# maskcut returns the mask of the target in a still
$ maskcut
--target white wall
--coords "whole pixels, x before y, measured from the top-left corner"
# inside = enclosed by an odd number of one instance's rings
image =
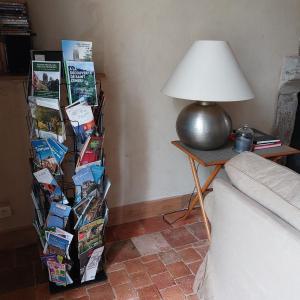
[[[246,123],[261,129],[269,131],[272,125],[281,63],[284,55],[296,53],[300,30],[300,0],[242,0],[238,1],[230,0],[91,0],[29,0],[29,7],[34,30],[37,34],[35,45],[41,49],[60,49],[60,39],[92,40],[95,48],[94,57],[98,70],[106,73],[105,92],[107,96],[106,113],[106,149],[109,173],[113,183],[110,202],[113,207],[130,203],[189,193],[193,187],[191,174],[185,157],[170,144],[171,140],[176,139],[175,120],[185,101],[173,100],[161,94],[160,90],[175,66],[195,39],[220,39],[229,41],[256,95],[256,99],[252,101],[224,105],[232,117],[235,126]]]

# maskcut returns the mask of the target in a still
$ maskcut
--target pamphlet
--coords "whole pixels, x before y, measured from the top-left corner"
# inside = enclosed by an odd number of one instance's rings
[[[76,167],[83,165],[93,162],[98,161],[100,158],[101,151],[103,142],[103,138],[102,137],[94,136],[89,136],[85,142],[85,143],[80,153],[79,158]]]
[[[68,89],[69,103],[71,104],[79,100],[84,99],[89,105],[96,106],[98,105],[96,83],[94,65],[94,63],[89,61],[65,61],[67,76],[66,75]]]
[[[58,285],[66,286],[67,285],[66,270],[66,265],[50,260],[46,262],[48,263],[47,264],[49,277],[49,281],[56,283]]]
[[[71,207],[60,203],[52,202],[50,208],[48,216],[46,220],[46,227],[55,227],[63,229],[66,226],[71,209]]]
[[[60,99],[60,71],[61,65],[60,61],[32,61],[32,95],[36,97],[51,99]]]
[[[79,170],[72,178],[74,182],[76,191],[75,192],[75,201],[78,202],[83,198],[85,198],[92,192],[96,189],[96,182],[95,182],[93,174],[90,168],[84,168],[80,170]]]
[[[62,40],[62,45],[63,57],[64,61],[92,61],[92,42],[83,41],[67,40]]]
[[[81,283],[92,280],[96,279],[95,278],[99,263],[101,259],[104,248],[105,247],[101,247],[94,249],[90,257],[86,266],[86,267],[81,269],[81,274],[83,271],[83,277],[82,275]]]
[[[95,125],[93,113],[91,107],[84,101],[80,101],[66,107],[66,112],[71,123],[74,131],[76,135],[80,137],[82,143],[84,143],[86,140],[88,136],[92,135],[95,129]]]
[[[32,140],[31,144],[35,153],[35,160],[37,164],[40,168],[48,168],[51,173],[54,174],[59,173],[58,170],[60,169],[57,161],[54,156],[52,151],[46,139],[40,139],[38,140]]]
[[[46,241],[46,243],[44,247],[44,253],[50,253],[62,256],[63,257],[70,259],[69,253],[69,249],[71,242],[73,238],[73,235],[59,228],[55,228],[55,231],[45,231]]]
[[[47,168],[43,169],[33,173],[34,176],[39,183],[46,194],[46,198],[47,197],[49,202],[60,202],[64,204],[68,204],[68,201],[61,189],[58,185],[56,181]]]
[[[78,253],[79,255],[91,249],[102,245],[102,238],[101,233],[103,226],[104,219],[98,219],[88,224],[81,227],[78,232]]]
[[[55,139],[59,140],[59,142],[63,142],[66,138],[65,133],[65,129],[63,120],[59,105],[57,101],[49,101],[49,99],[38,98],[29,96],[31,97],[28,97],[30,109],[33,120],[33,128],[37,137],[42,138],[49,138],[51,137]]]
[[[68,150],[68,148],[58,141],[56,139],[52,138],[48,138],[47,141],[48,144],[54,157],[58,164],[61,164]]]

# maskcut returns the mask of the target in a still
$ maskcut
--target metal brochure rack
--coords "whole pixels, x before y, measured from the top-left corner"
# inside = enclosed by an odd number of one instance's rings
[[[91,252],[95,249],[89,249],[79,255],[78,242],[78,232],[80,228],[75,226],[77,221],[76,215],[72,209],[66,223],[65,230],[73,235],[73,238],[69,248],[69,255],[70,259],[64,257],[62,263],[65,262],[67,271],[73,282],[72,284],[60,285],[49,281],[49,288],[51,292],[57,292],[81,286],[81,285],[106,280],[107,278],[104,268],[105,261],[104,252],[104,248],[99,262],[96,262],[98,264],[95,279],[82,282],[83,272],[92,265],[95,266],[95,260],[91,262]],[[76,164],[79,157],[78,141],[79,137],[75,134],[70,121],[67,117],[65,111],[65,107],[68,102],[66,90],[67,88],[65,81],[61,85],[61,91],[66,95],[60,98],[60,108],[63,115],[63,122],[65,127],[66,139],[64,143],[68,148],[68,150],[61,165],[62,173],[53,176],[61,189],[62,194],[64,194],[69,202],[69,206],[74,207],[75,203],[75,186],[72,180],[72,175],[74,175]],[[96,186],[95,205],[90,213],[98,220],[99,218],[103,224],[99,233],[97,247],[101,248],[105,245],[104,234],[108,219],[108,209],[106,199],[106,195],[110,185],[111,184],[104,170],[101,180]],[[98,102],[98,106],[92,107],[96,128],[95,135],[101,137],[102,143],[99,159],[103,167],[105,163],[105,157],[103,149],[104,132],[103,121],[103,109],[105,98],[101,86],[101,82],[97,80]],[[39,206],[35,205],[35,216],[34,223],[37,222],[39,216],[47,217],[50,206],[49,196],[33,176],[32,190],[34,197],[38,198]],[[28,99],[31,89],[31,78],[30,74],[26,82],[24,80],[24,92],[28,107],[28,111],[26,116],[30,140],[36,140],[40,138],[35,137],[36,130],[40,130],[38,122],[31,115]],[[29,155],[29,160],[32,173],[46,167],[38,164],[35,151],[31,148]],[[42,235],[45,228],[36,228],[39,224],[34,224],[41,242],[41,256],[43,251],[43,241],[45,244],[45,236]],[[76,120],[72,120],[73,125]]]

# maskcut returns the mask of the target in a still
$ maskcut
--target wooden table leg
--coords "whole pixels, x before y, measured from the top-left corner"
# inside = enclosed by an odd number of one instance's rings
[[[204,209],[204,200],[203,195],[200,183],[194,161],[190,156],[189,159],[196,187],[199,201],[200,205],[201,211],[203,218],[207,234],[208,239],[210,240],[211,238],[208,220]]]
[[[198,194],[196,194],[192,199],[190,204],[186,212],[180,219],[181,220],[185,220],[190,214],[194,208],[196,204],[199,200],[198,199]]]
[[[222,167],[222,165],[216,165],[215,167],[209,176],[206,180],[202,188],[201,189],[202,194],[204,194],[208,189],[211,183],[216,176],[219,172]],[[185,214],[181,219],[181,220],[185,220],[190,214],[191,212],[194,208],[199,199],[198,192],[193,198]],[[197,174],[197,171],[196,172]]]

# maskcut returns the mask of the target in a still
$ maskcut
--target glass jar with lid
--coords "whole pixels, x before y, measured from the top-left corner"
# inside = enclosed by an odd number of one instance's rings
[[[252,150],[254,134],[253,130],[246,124],[244,125],[236,131],[235,138],[234,146],[233,150],[236,152],[240,153],[244,151],[250,151]]]

